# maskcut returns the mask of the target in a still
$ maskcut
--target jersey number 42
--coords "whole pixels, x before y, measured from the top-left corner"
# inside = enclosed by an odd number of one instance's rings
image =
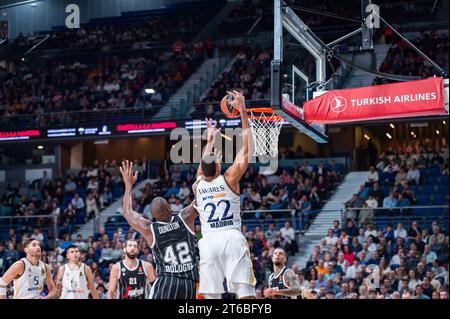
[[[192,261],[192,259],[189,253],[189,247],[187,242],[180,242],[178,244],[166,247],[165,252],[164,261],[168,264],[177,265],[187,263]]]

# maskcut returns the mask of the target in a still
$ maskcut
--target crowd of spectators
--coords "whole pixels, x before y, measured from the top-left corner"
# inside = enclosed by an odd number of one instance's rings
[[[197,11],[197,15],[191,16],[189,13],[182,16],[172,17],[153,16],[140,23],[134,24],[129,23],[125,24],[93,25],[78,29],[75,31],[69,30],[57,31],[50,33],[51,37],[46,48],[53,48],[69,50],[80,49],[98,49],[105,54],[113,49],[121,49],[126,48],[139,49],[143,48],[146,43],[163,45],[162,44],[170,45],[179,38],[188,41],[192,38],[192,35],[199,31],[210,17],[208,13],[202,13],[202,11]]]
[[[442,153],[434,148],[410,144],[404,148],[395,149],[391,146],[378,157],[376,166],[372,166],[367,174],[367,180],[345,205],[347,210],[347,217],[359,221],[363,226],[372,223],[375,215],[387,217],[408,216],[413,214],[412,206],[429,205],[443,205],[448,204],[448,185],[449,163],[448,154]]]
[[[78,119],[70,111],[95,111],[131,109],[136,110],[156,111],[155,107],[164,104],[175,91],[200,64],[204,57],[196,53],[190,48],[185,48],[179,52],[175,53],[165,52],[153,52],[150,56],[133,55],[126,58],[117,56],[109,56],[101,57],[96,63],[87,64],[76,61],[50,61],[46,66],[35,68],[30,65],[24,64],[9,74],[0,87],[0,115],[4,126],[8,124],[21,124],[15,115],[34,115],[30,118],[34,123],[27,123],[29,127],[41,127],[49,125],[67,125]],[[147,94],[144,88],[151,88],[155,90],[154,94]],[[47,113],[57,113],[49,117]]]
[[[321,240],[321,244],[315,247],[304,269],[299,270],[298,266],[294,264],[293,269],[297,274],[302,287],[313,290],[318,299],[448,299],[448,281],[449,235],[440,228],[439,223],[433,221],[430,232],[426,227],[422,227],[417,221],[413,221],[408,229],[403,228],[403,224],[399,223],[395,229],[391,224],[384,228],[377,228],[372,225],[357,228],[352,219],[348,219],[345,225],[341,228],[340,221],[334,221],[333,228],[329,229],[326,237]]]
[[[418,76],[422,78],[427,78],[436,75],[442,75],[425,59],[420,55],[405,41],[399,38],[387,29],[385,32],[385,40],[387,44],[390,44],[390,48],[384,61],[380,67],[380,71],[383,72],[409,76]],[[448,33],[439,33],[432,31],[430,32],[422,32],[411,42],[433,61],[448,73],[449,61],[449,42]],[[388,83],[380,78],[375,78],[373,85]]]

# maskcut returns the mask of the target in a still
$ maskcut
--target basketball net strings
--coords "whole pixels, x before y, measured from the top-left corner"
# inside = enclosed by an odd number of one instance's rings
[[[278,142],[279,136],[283,122],[281,121],[277,121],[278,117],[273,113],[268,116],[263,112],[258,118],[253,118],[257,116],[255,116],[252,111],[250,111],[251,117],[249,120],[251,129],[254,139],[254,149],[253,156],[263,156],[278,157]]]

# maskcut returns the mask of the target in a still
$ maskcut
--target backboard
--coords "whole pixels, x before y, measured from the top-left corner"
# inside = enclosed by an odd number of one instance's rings
[[[283,5],[281,0],[274,0],[274,57],[271,68],[271,106],[275,113],[281,116],[292,125],[319,143],[328,143],[328,138],[325,125],[309,124],[304,121],[303,114],[303,104],[315,95],[320,94],[321,84],[326,82],[326,56],[319,44],[315,42],[315,38],[307,32],[308,26],[288,7]]]

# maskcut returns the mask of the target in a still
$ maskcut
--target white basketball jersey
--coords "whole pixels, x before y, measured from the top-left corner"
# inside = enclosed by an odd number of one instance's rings
[[[43,290],[45,282],[46,274],[46,269],[45,264],[40,260],[38,266],[33,266],[28,259],[24,258],[20,260],[24,263],[24,271],[22,275],[18,278],[13,280],[14,290],[14,299],[33,299],[38,298],[41,294]]]
[[[201,180],[197,185],[196,194],[196,198],[201,224],[202,234],[222,231],[230,229],[234,229],[241,230],[240,201],[240,196],[229,187],[223,175],[220,175],[212,181]]]
[[[64,267],[64,273],[62,281],[62,288],[61,299],[88,299],[89,295],[88,285],[85,270],[85,266],[82,262],[79,268],[71,269],[67,263]]]

